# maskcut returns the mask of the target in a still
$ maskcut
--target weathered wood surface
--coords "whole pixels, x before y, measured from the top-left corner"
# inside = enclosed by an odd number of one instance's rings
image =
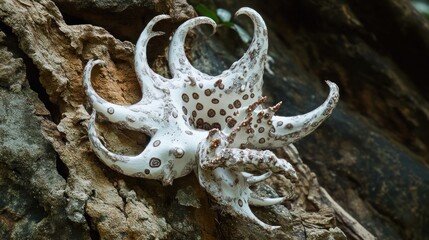
[[[327,91],[323,79],[334,80],[341,88],[341,103],[329,120],[312,135],[296,144],[302,158],[290,153],[283,155],[291,160],[300,172],[300,183],[293,190],[280,179],[271,179],[275,190],[296,194],[291,201],[277,207],[255,209],[256,213],[268,222],[282,224],[282,230],[270,236],[255,226],[223,214],[210,199],[192,174],[176,181],[172,187],[163,187],[157,182],[125,177],[103,166],[91,152],[86,136],[87,115],[81,81],[82,68],[90,58],[101,57],[109,59],[108,68],[100,71],[93,84],[103,97],[121,104],[136,102],[140,97],[133,69],[133,45],[147,21],[157,14],[167,13],[173,16],[173,21],[159,27],[169,33],[182,21],[197,14],[185,1],[90,1],[60,0],[24,1],[0,0],[0,197],[0,238],[27,238],[106,239],[198,239],[270,238],[275,239],[342,239],[343,234],[337,225],[352,239],[358,239],[335,219],[333,209],[319,191],[319,182],[340,205],[366,229],[380,239],[423,239],[428,235],[429,193],[428,103],[429,35],[428,22],[413,9],[407,1],[385,0],[362,4],[357,1],[322,1],[298,0],[263,2],[230,1],[204,2],[211,8],[223,7],[233,12],[241,6],[252,6],[262,14],[269,28],[270,43],[269,54],[271,58],[264,77],[266,90],[271,102],[284,101],[280,115],[294,115],[308,111],[322,102]],[[222,28],[212,37],[205,36],[203,28],[190,37],[189,52],[195,66],[209,73],[219,73],[240,56],[246,47],[230,29]],[[118,130],[113,126],[102,124],[100,130],[111,146],[123,146],[128,153],[140,151],[146,140],[144,136]],[[164,51],[169,42],[167,36],[151,44],[150,58],[155,70],[166,75]],[[200,201],[201,208],[190,207],[187,201]],[[239,23],[246,27],[250,22],[244,17],[239,17]],[[260,191],[273,194],[272,190],[261,185]],[[192,199],[181,199],[186,194]]]

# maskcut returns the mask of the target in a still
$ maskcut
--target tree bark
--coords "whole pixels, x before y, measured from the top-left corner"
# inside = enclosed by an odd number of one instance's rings
[[[429,23],[406,0],[384,0],[362,4],[354,0],[340,1],[336,0],[240,1],[201,1],[211,9],[224,8],[232,12],[243,6],[251,6],[265,18],[269,35],[269,58],[264,77],[265,92],[269,97],[268,105],[281,101],[285,102],[278,115],[296,115],[306,112],[321,103],[327,91],[322,80],[329,79],[340,85],[341,102],[329,120],[310,136],[293,145],[278,150],[278,154],[291,162],[298,172],[299,182],[293,185],[280,176],[274,176],[265,184],[258,185],[256,190],[269,195],[286,194],[292,197],[283,204],[253,210],[263,221],[280,225],[280,230],[269,234],[253,224],[226,214],[199,185],[195,176],[191,175],[175,180],[172,186],[163,187],[160,182],[123,176],[103,165],[95,156],[86,137],[88,114],[82,84],[82,71],[87,61],[96,58],[108,59],[106,68],[97,71],[93,84],[98,93],[107,100],[120,104],[134,103],[141,97],[133,66],[134,44],[145,25],[153,16],[164,13],[172,16],[171,21],[156,26],[168,35],[150,44],[148,53],[151,65],[158,73],[168,76],[165,54],[169,36],[181,22],[197,15],[191,5],[182,0],[150,1],[42,0],[38,1],[2,0],[0,7],[0,239],[303,239],[402,239],[424,239],[428,235],[429,193],[429,114],[427,77],[429,66]],[[231,29],[222,26],[211,38],[204,28],[198,28],[188,38],[186,49],[194,65],[202,71],[213,74],[222,72],[245,51],[246,47]],[[110,148],[132,154],[141,152],[148,138],[107,123],[99,123],[99,130]],[[243,16],[235,20],[251,34],[250,21]],[[188,1],[195,6],[200,1]]]

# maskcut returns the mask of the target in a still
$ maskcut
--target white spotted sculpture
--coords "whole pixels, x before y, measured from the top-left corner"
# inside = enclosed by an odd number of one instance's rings
[[[266,98],[262,96],[263,72],[267,57],[268,40],[266,26],[260,15],[251,8],[241,8],[235,15],[245,14],[252,19],[254,26],[253,39],[247,52],[227,70],[217,76],[212,76],[202,73],[191,65],[184,52],[184,42],[189,29],[201,24],[208,24],[216,28],[216,23],[208,17],[199,17],[188,20],[179,26],[170,43],[168,58],[172,79],[165,78],[157,74],[149,67],[146,56],[147,44],[150,39],[164,33],[152,31],[153,26],[159,21],[170,18],[166,15],[159,15],[150,21],[140,36],[135,48],[135,68],[142,91],[142,99],[133,105],[123,106],[108,102],[97,94],[91,84],[91,71],[95,65],[104,63],[100,60],[90,60],[85,67],[83,85],[90,104],[94,110],[91,116],[88,129],[89,139],[97,156],[111,168],[123,174],[136,177],[161,180],[165,186],[172,184],[173,180],[195,171],[201,184],[227,212],[250,220],[269,230],[277,228],[261,221],[252,212],[248,205],[263,206],[281,203],[285,198],[263,198],[254,193],[249,187],[253,184],[267,179],[272,173],[283,174],[292,181],[297,181],[296,172],[290,163],[276,156],[273,152],[266,150],[285,146],[307,135],[320,125],[331,113],[339,98],[338,88],[334,83],[327,81],[330,91],[328,98],[321,106],[306,114],[290,117],[274,116],[282,103],[266,108],[262,105]],[[136,156],[124,156],[109,151],[98,138],[95,127],[96,114],[102,115],[109,121],[143,133],[151,137],[150,141],[142,153]]]

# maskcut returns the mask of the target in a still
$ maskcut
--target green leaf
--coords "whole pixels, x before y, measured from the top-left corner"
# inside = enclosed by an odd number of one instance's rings
[[[233,22],[223,22],[222,24],[223,26],[231,28],[232,27],[235,25]]]
[[[199,15],[205,16],[210,18],[216,22],[216,23],[220,23],[221,22],[215,11],[212,10],[207,7],[207,6],[203,4],[199,4],[195,6],[195,8]]]

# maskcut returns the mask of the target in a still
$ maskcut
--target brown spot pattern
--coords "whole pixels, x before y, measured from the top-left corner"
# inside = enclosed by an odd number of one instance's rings
[[[183,94],[182,95],[182,100],[187,103],[189,100],[189,96],[185,93]]]
[[[206,89],[204,92],[206,96],[210,96],[212,92],[211,91],[210,89]]]
[[[216,115],[216,111],[212,109],[209,109],[207,113],[208,117],[212,118]]]
[[[230,119],[227,124],[228,124],[228,127],[231,128],[235,126],[237,122],[234,118],[230,117]]]
[[[240,108],[241,106],[241,102],[239,100],[235,100],[234,103],[233,102],[235,108]]]

